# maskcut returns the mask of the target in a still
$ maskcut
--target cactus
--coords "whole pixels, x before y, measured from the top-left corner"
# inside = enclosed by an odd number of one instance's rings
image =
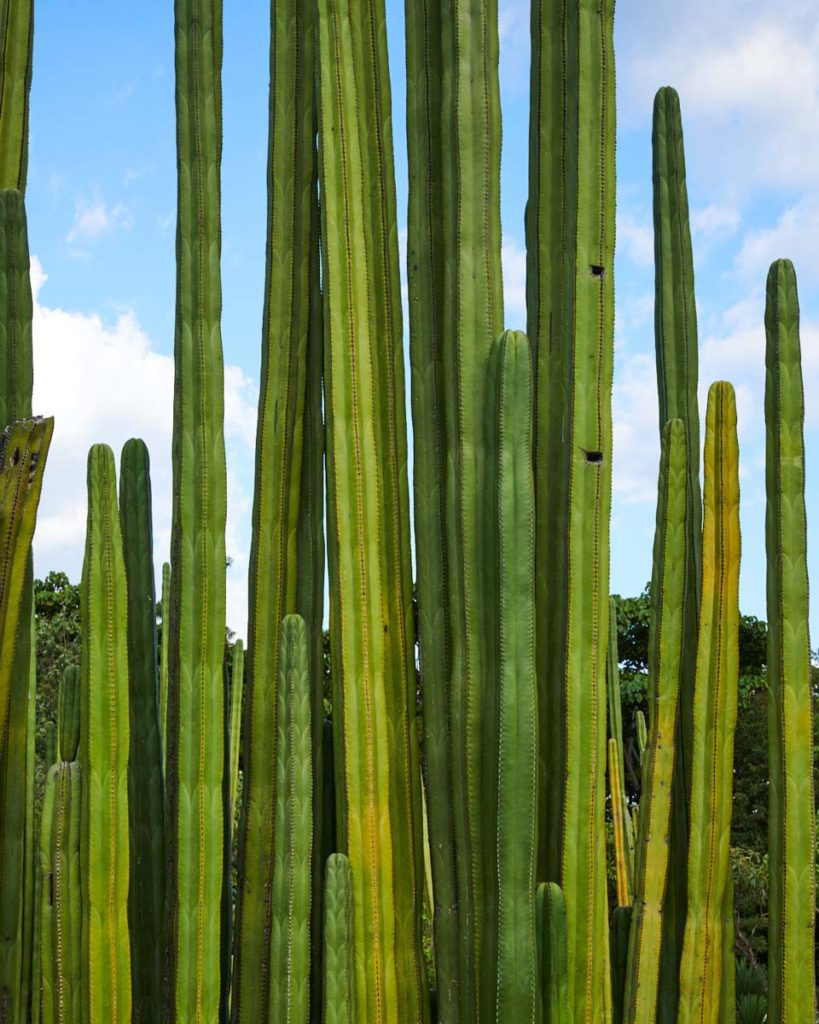
[[[224,700],[226,471],[224,441],[224,395],[221,339],[220,222],[221,92],[222,24],[220,0],[175,0],[178,193],[173,482],[168,720],[166,767],[166,930],[164,1019],[168,1022],[216,1021],[223,991],[221,966],[224,829]]]
[[[688,856],[687,911],[680,975],[679,1024],[718,1024],[723,956],[723,911],[728,874],[733,765],[733,743],[737,709],[738,660],[738,585],[740,544],[738,507],[739,497],[735,394],[729,383],[717,381],[709,391],[706,422],[704,512],[702,551],[702,595],[700,609],[696,683],[693,713],[694,743],[692,764],[691,827]]]
[[[3,0],[0,4],[0,189],[18,189],[21,193],[25,191],[28,159],[28,136],[29,102],[32,68],[33,16],[33,0]],[[0,426],[7,422],[0,418]]]
[[[163,783],[165,779],[167,746],[167,723],[169,667],[170,629],[170,566],[167,562],[162,565],[161,617],[161,631],[159,677],[159,722],[161,732]]]
[[[30,268],[26,216],[22,195],[14,189],[0,189],[0,323],[0,429],[15,421],[30,417],[33,380],[32,334],[33,302],[29,274]],[[2,120],[3,98],[0,92],[0,139],[2,136]],[[0,148],[0,175],[7,150]],[[14,5],[13,0],[6,0],[6,4]]]
[[[539,989],[543,1024],[570,1024],[569,1003],[569,992],[566,956],[566,921],[565,900],[559,887],[554,883],[542,883],[537,886],[536,911],[538,938],[538,952],[541,982]]]
[[[156,939],[162,932],[165,899],[162,753],[158,704],[156,605],[153,568],[152,516],[149,454],[143,441],[133,438],[125,443],[121,454],[120,511],[123,550],[127,578],[130,741],[128,772],[130,858],[129,911],[134,1022],[158,1020],[162,996],[162,944]]]
[[[300,616],[292,615],[284,618],[281,628],[278,687],[276,800],[275,853],[271,947],[271,1018],[286,1024],[309,1024],[310,930],[313,836],[312,807],[313,785],[311,708],[311,682],[309,672],[309,646],[305,622]]]
[[[117,499],[115,465],[112,451],[105,445],[93,445],[88,456],[88,518],[81,588],[82,670],[80,748],[84,795],[82,802],[82,940],[83,1024],[124,1024],[131,1021],[131,972],[128,924],[129,880],[129,809],[128,786],[129,735],[128,595]]]
[[[537,696],[535,667],[534,550],[535,509],[532,464],[532,408],[533,392],[531,356],[526,336],[517,332],[505,332],[496,344],[493,357],[497,396],[496,485],[498,552],[500,567],[500,686],[497,862],[499,882],[497,938],[497,1022],[535,1023],[537,1016],[537,987],[535,897],[537,741]]]
[[[357,1015],[362,1024],[426,1020],[426,981],[420,945],[422,887],[420,779],[416,738],[411,585],[399,280],[383,4],[378,0],[321,0],[319,7],[320,165],[325,316],[325,351],[331,622],[336,758],[341,792],[339,834],[353,874]]]
[[[732,873],[729,869],[726,885],[723,909],[723,940],[722,959],[723,967],[720,1004],[719,1024],[737,1024],[736,969],[734,902],[734,886]]]
[[[239,772],[240,737],[244,683],[244,648],[241,640],[237,640],[232,650],[230,679],[229,756],[229,791],[230,791],[228,819],[232,826],[235,822],[238,792]]]
[[[23,890],[21,932],[23,946],[22,953],[20,992],[20,1004],[23,1020],[28,1022],[31,1006],[37,924],[37,841],[35,830],[36,714],[36,625],[33,613],[28,617],[29,633],[28,685],[26,709],[25,789],[24,800],[25,814],[23,848]],[[55,758],[56,727],[54,722],[47,722],[45,726],[46,755]]]
[[[613,910],[611,920],[610,954],[611,958],[611,972],[612,980],[611,1003],[612,1024],[622,1024],[623,1015],[624,992],[627,973],[627,962],[629,938],[633,909],[631,905],[620,905]]]
[[[616,741],[618,756],[618,770],[621,792],[620,802],[623,827],[624,851],[624,863],[629,894],[633,892],[635,842],[633,825],[625,782],[624,744],[622,730],[622,710],[620,682],[616,600],[610,596],[609,603],[609,627],[606,676],[607,682],[607,701],[609,728],[609,735]]]
[[[620,755],[617,742],[614,738],[609,738],[608,745],[609,784],[611,803],[614,843],[617,897],[617,907],[625,907],[631,904],[631,885],[628,859],[624,813],[623,791],[620,774]]]
[[[605,1020],[609,983],[605,858],[605,680],[608,627],[609,514],[611,495],[611,398],[613,343],[613,274],[615,202],[613,0],[577,0],[569,5],[538,1],[532,11],[532,89],[530,111],[530,178],[527,214],[527,329],[536,357],[535,475],[538,505],[536,549],[540,757],[544,825],[540,830],[539,877],[560,882],[566,899],[569,978],[572,1012],[577,1019],[596,1024]]]
[[[79,745],[81,692],[81,667],[70,665],[64,669],[59,695],[57,760],[68,762],[76,759]]]
[[[52,765],[47,774],[42,803],[38,856],[38,863],[41,881],[40,900],[38,906],[40,922],[40,958],[41,970],[40,997],[37,1001],[37,1009],[31,1016],[45,1024],[54,1024],[55,975],[54,968],[55,959],[53,929],[54,908],[52,891],[53,869],[52,832],[59,765]]]
[[[342,854],[333,854],[327,859],[324,907],[324,1007],[323,1024],[353,1024],[358,1019],[356,1015],[356,1000],[352,876],[348,859]]]
[[[650,625],[649,654],[650,659],[649,696],[651,732],[642,762],[642,779],[632,923],[623,1006],[623,1021],[627,1024],[654,1024],[657,1018],[660,961],[663,933],[663,905],[667,882],[672,782],[675,758],[675,741],[682,656],[685,591],[688,496],[688,461],[685,429],[681,419],[670,420],[663,430],[651,593],[658,595]]]
[[[792,1024],[813,1019],[816,1013],[815,976],[813,949],[815,902],[815,835],[813,777],[813,731],[809,634],[803,427],[804,413],[796,275],[790,261],[780,260],[772,265],[767,280],[766,332],[767,336],[765,410],[767,437],[766,479],[767,483],[766,543],[767,553],[769,740],[769,928],[768,1005],[769,1019],[776,1024]]]
[[[644,713],[638,709],[636,716],[636,730],[639,759],[642,767],[644,757],[648,742],[648,731]]]

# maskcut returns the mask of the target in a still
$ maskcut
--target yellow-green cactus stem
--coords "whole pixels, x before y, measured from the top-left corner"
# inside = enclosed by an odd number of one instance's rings
[[[616,742],[618,754],[618,770],[621,789],[621,798],[619,802],[622,814],[624,841],[624,862],[629,889],[631,894],[634,869],[635,839],[631,812],[625,785],[625,764],[622,725],[622,708],[620,684],[616,601],[612,596],[609,601],[610,614],[607,659],[607,699],[609,734]]]
[[[815,906],[815,816],[813,782],[813,723],[810,648],[808,624],[808,587],[805,501],[804,410],[796,274],[789,260],[777,260],[770,269],[767,282],[766,331],[767,336],[765,410],[767,438],[766,476],[767,486],[766,542],[767,551],[769,779],[769,858],[768,1019],[776,1024],[813,1020],[816,1012],[814,948]]]
[[[620,756],[617,741],[613,738],[609,738],[608,746],[609,783],[614,842],[617,901],[617,906],[624,907],[631,904],[631,891],[624,817],[624,809],[620,771]]]
[[[352,875],[348,859],[342,854],[333,854],[327,859],[324,906],[324,1003],[323,1024],[354,1024],[359,1019],[356,1014],[356,994],[354,952],[354,935]]]

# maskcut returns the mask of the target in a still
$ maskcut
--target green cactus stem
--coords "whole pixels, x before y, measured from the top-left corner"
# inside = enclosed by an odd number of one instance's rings
[[[342,854],[333,854],[327,859],[324,907],[324,1005],[323,1024],[352,1024],[359,1019],[356,1014],[356,1001],[352,875],[348,859]]]
[[[229,783],[230,787],[229,818],[231,824],[235,823],[239,780],[239,764],[242,711],[242,702],[244,687],[244,647],[241,640],[237,640],[233,648],[231,658],[230,688],[229,751]]]
[[[769,915],[768,1018],[776,1024],[792,1024],[813,1019],[816,1013],[815,972],[813,949],[815,903],[815,821],[813,779],[813,720],[809,631],[803,424],[804,412],[796,274],[790,261],[780,260],[772,265],[767,280],[766,332],[767,336],[765,410],[767,438],[766,476],[767,486],[766,542],[767,549],[769,778]]]
[[[69,762],[76,760],[79,745],[80,729],[81,687],[82,674],[80,666],[65,666],[59,692],[58,727],[57,758],[61,761]]]
[[[38,863],[41,881],[40,900],[38,906],[40,922],[40,961],[41,967],[40,998],[36,1000],[37,1008],[32,1017],[43,1024],[54,1024],[55,971],[54,931],[53,926],[54,908],[52,888],[53,882],[53,848],[52,839],[55,802],[59,765],[52,765],[47,774],[42,804],[38,854]]]
[[[420,938],[423,877],[419,755],[417,747],[409,529],[399,277],[384,8],[380,0],[320,0],[319,11],[320,158],[325,326],[325,359],[333,704],[339,786],[339,836],[352,870],[354,900],[357,1019],[363,1024],[414,1022],[428,1019],[426,980]]]
[[[163,782],[165,778],[167,746],[167,720],[168,698],[170,631],[170,566],[167,562],[162,565],[161,616],[161,627],[159,681],[159,721],[161,730]]]
[[[609,605],[610,610],[606,676],[607,682],[607,702],[610,737],[616,741],[618,754],[618,771],[621,790],[620,804],[623,824],[624,842],[624,862],[629,890],[631,894],[634,871],[635,842],[633,825],[625,783],[625,765],[622,726],[622,706],[620,686],[619,659],[616,600],[610,596]]]
[[[25,191],[28,160],[28,137],[29,103],[32,69],[33,15],[33,0],[1,0],[0,5],[0,189],[18,189],[21,193]]]
[[[636,730],[638,751],[641,767],[648,742],[648,731],[644,713],[638,709],[636,716]]]
[[[541,982],[539,988],[543,1024],[570,1024],[569,1001],[566,949],[566,919],[565,902],[561,889],[554,883],[542,883],[537,886],[536,901],[536,910],[538,941],[538,952]]]
[[[32,330],[33,302],[30,281],[30,265],[25,210],[22,195],[14,189],[0,189],[0,309],[3,315],[0,319],[0,429],[15,421],[30,418],[33,381]],[[0,95],[0,112],[3,99]]]
[[[127,440],[121,454],[120,517],[127,580],[130,735],[130,754],[128,768],[130,859],[129,908],[134,1024],[158,1021],[162,1003],[163,949],[157,938],[162,932],[165,907],[164,846],[164,818],[161,740],[158,701],[156,601],[154,581],[150,468],[148,449],[140,439]]]
[[[609,738],[608,745],[609,783],[611,803],[614,844],[617,899],[617,906],[624,907],[631,904],[631,889],[624,816],[624,806],[622,785],[620,775],[620,755],[617,742],[614,738]]]
[[[36,722],[36,688],[37,676],[35,651],[36,647],[36,627],[33,612],[28,618],[29,629],[28,646],[30,651],[26,708],[25,789],[24,800],[25,813],[23,847],[23,893],[21,926],[22,954],[20,992],[20,1004],[23,1020],[27,1023],[31,1005],[37,923],[37,900],[36,883],[38,872],[35,826]],[[50,721],[45,724],[46,755],[56,759],[56,724]]]
[[[691,827],[688,858],[688,903],[680,978],[679,1024],[718,1024],[721,994],[725,892],[730,868],[729,851],[733,773],[733,753],[737,708],[738,670],[738,582],[740,553],[738,462],[735,395],[729,383],[719,381],[710,388],[706,420],[704,510],[702,550],[702,590],[693,717],[695,743],[692,762]]]
[[[631,905],[620,905],[613,910],[611,920],[611,930],[610,947],[612,986],[611,1000],[612,1004],[612,1024],[623,1024],[623,1010],[624,994],[627,972],[627,961],[630,931],[633,909]]]
[[[169,1024],[217,1021],[223,992],[221,962],[225,790],[223,657],[225,637],[225,566],[226,477],[224,435],[224,380],[221,338],[220,215],[222,0],[175,0],[178,191],[173,484],[168,719],[166,769],[166,934],[164,1020]]]

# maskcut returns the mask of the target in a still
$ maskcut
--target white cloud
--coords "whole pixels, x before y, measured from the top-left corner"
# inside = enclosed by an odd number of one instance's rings
[[[776,259],[786,257],[793,261],[799,278],[816,283],[819,279],[819,270],[815,257],[815,240],[819,231],[819,194],[810,194],[803,197],[798,202],[784,210],[774,226],[750,231],[746,234],[735,262],[735,269],[746,277],[756,278],[758,284],[763,285],[770,264]]]
[[[55,417],[55,432],[46,473],[35,541],[36,568],[39,573],[57,567],[77,581],[82,564],[86,511],[86,463],[89,446],[101,441],[111,445],[117,457],[126,439],[137,435],[147,443],[151,455],[155,554],[157,568],[168,558],[172,486],[170,458],[173,396],[173,357],[157,351],[132,312],[122,313],[113,324],[106,324],[98,315],[50,307],[39,298],[47,279],[36,257],[32,261],[32,282],[35,293],[34,328],[34,412]],[[225,428],[229,461],[227,545],[234,564],[228,575],[228,623],[239,633],[244,635],[246,620],[246,574],[249,540],[250,496],[245,485],[253,475],[236,469],[252,465],[256,417],[256,388],[240,368],[228,365],[225,369]]]
[[[639,267],[646,267],[654,264],[654,234],[650,214],[632,209],[625,208],[618,211],[616,227],[616,243],[618,256],[624,257]]]
[[[128,229],[133,226],[134,218],[130,210],[121,202],[110,208],[103,200],[80,200],[75,205],[74,221],[65,239],[70,244],[91,242],[118,229]]]
[[[734,235],[740,227],[741,219],[739,210],[733,205],[715,203],[700,209],[690,211],[690,224],[694,240],[695,247],[718,241],[722,241]]]

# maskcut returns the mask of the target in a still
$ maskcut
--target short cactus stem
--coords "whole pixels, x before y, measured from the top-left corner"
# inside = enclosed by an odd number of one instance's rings
[[[565,902],[561,889],[554,883],[541,883],[537,888],[536,898],[537,942],[540,976],[539,993],[543,1024],[570,1024],[569,999],[566,952],[566,921]]]
[[[59,760],[68,762],[76,760],[79,745],[80,731],[81,685],[82,679],[80,666],[69,665],[65,667],[60,687],[59,697],[57,753]]]

